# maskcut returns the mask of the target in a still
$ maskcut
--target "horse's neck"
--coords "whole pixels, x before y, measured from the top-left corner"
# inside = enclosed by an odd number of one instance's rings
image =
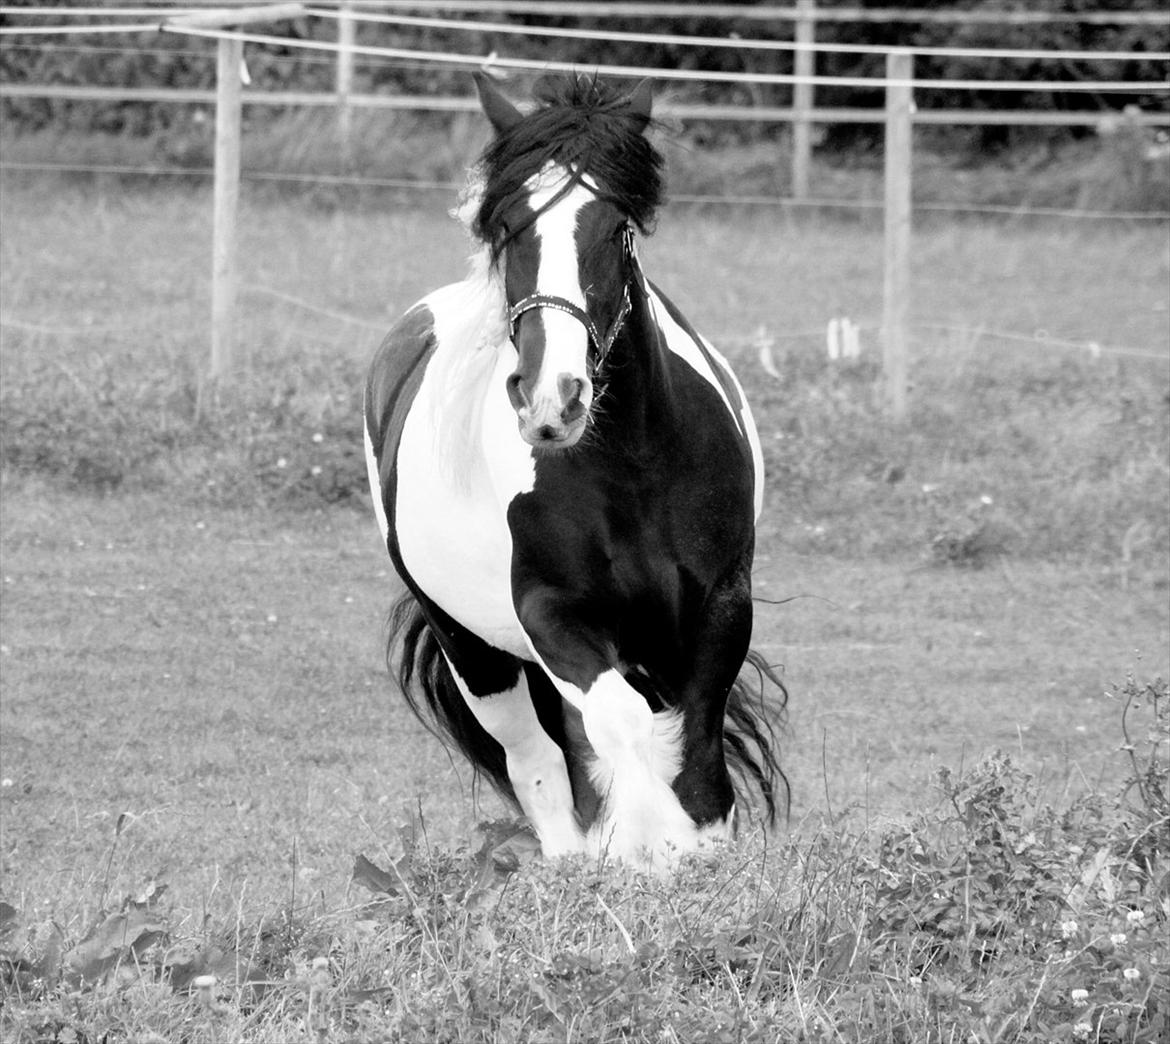
[[[607,361],[605,381],[613,388],[615,400],[621,404],[623,415],[620,420],[623,427],[672,425],[679,422],[668,360],[669,351],[659,320],[664,304],[648,282],[642,281],[641,285],[631,289],[631,312],[612,349],[612,358]]]

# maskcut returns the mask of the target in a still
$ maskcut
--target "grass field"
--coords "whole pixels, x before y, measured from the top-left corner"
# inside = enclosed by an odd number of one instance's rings
[[[648,270],[734,358],[755,404],[773,478],[755,575],[759,605],[755,643],[784,670],[791,696],[782,756],[793,786],[792,828],[765,843],[755,830],[715,865],[692,864],[670,890],[633,875],[546,867],[471,840],[475,821],[505,814],[403,709],[382,664],[382,621],[394,588],[359,486],[357,383],[382,326],[420,294],[461,274],[465,247],[440,198],[367,207],[259,194],[247,199],[242,228],[245,290],[237,386],[196,417],[205,347],[209,201],[200,193],[7,179],[0,194],[3,434],[0,758],[4,902],[0,930],[5,1032],[16,1041],[175,1040],[1143,1040],[1166,1030],[1166,810],[1148,786],[1115,798],[1144,765],[1165,766],[1146,738],[1158,677],[1170,675],[1170,444],[1165,363],[997,341],[974,331],[1001,330],[1170,352],[1170,253],[1163,228],[1116,225],[927,223],[917,231],[914,320],[973,332],[915,331],[911,421],[894,426],[875,409],[873,361],[830,369],[819,347],[826,318],[843,314],[872,325],[880,313],[880,231],[868,221],[830,222],[748,211],[669,210],[642,253]],[[1127,673],[1145,705],[1130,721],[1138,763],[1118,752]],[[391,892],[350,883],[357,852],[392,870]],[[756,357],[762,325],[785,380],[768,377]],[[199,971],[219,977],[212,994],[191,985]]]

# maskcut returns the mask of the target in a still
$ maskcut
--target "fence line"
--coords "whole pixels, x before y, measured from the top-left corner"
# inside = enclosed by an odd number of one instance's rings
[[[1170,113],[1142,112],[1121,116],[1112,110],[1057,111],[916,109],[910,116],[914,125],[955,126],[1012,125],[1017,126],[1096,126],[1103,120],[1122,118],[1144,128],[1170,126]],[[804,112],[795,106],[704,105],[664,102],[654,110],[661,116],[684,120],[709,120],[723,122],[791,122],[799,117],[814,123],[884,123],[884,112],[877,108],[812,108]],[[185,104],[213,104],[216,96],[213,88],[94,87],[59,84],[47,85],[9,84],[0,86],[0,98],[41,98],[90,102],[127,101]],[[350,94],[346,102],[355,108],[448,112],[480,112],[479,104],[473,96],[438,96]],[[337,93],[321,91],[250,91],[243,91],[242,104],[287,107],[332,107],[338,104]],[[214,51],[199,56],[214,59]]]
[[[331,309],[327,309],[292,294],[256,284],[243,284],[241,290],[251,294],[270,297],[316,315],[384,334],[389,330],[389,323],[385,322],[378,323]]]
[[[103,24],[79,26],[6,26],[0,27],[0,36],[34,35],[39,36],[87,34],[150,32],[158,31],[160,27],[158,23],[127,24]]]
[[[914,212],[958,215],[991,215],[1004,217],[1139,222],[1170,222],[1170,211],[1103,211],[1026,206],[932,202],[916,202],[911,205]],[[242,170],[243,180],[298,183],[427,192],[438,191],[457,193],[463,189],[463,183],[435,180]],[[667,204],[745,206],[805,209],[829,209],[879,211],[885,206],[881,200],[855,200],[823,197],[735,196],[671,193]],[[0,171],[87,174],[152,177],[212,177],[213,167],[139,166],[107,164],[55,163],[0,161]]]
[[[843,77],[823,76],[803,77],[792,74],[749,73],[675,69],[512,58],[360,45],[344,48],[333,42],[276,37],[265,34],[202,28],[165,23],[160,30],[176,34],[338,54],[345,49],[356,55],[424,60],[440,64],[480,68],[575,72],[585,68],[603,75],[636,78],[647,77],[664,80],[774,85],[810,84],[814,86],[871,87],[906,86],[925,89],[1075,93],[1140,93],[1170,91],[1170,81],[999,81],[922,80],[908,79],[892,81],[885,77]]]
[[[335,6],[346,3],[354,7],[393,10],[438,10],[503,14],[523,14],[593,18],[649,18],[694,17],[751,21],[798,21],[803,15],[800,7],[745,7],[731,4],[598,2],[565,2],[561,0],[314,0],[317,4]],[[1071,24],[1094,25],[1164,26],[1164,12],[1125,12],[1103,11],[1059,12],[996,10],[939,11],[928,9],[891,9],[834,7],[818,11],[817,20],[848,23],[890,23],[1024,25]],[[25,14],[37,17],[104,14],[134,16],[159,12],[175,13],[209,8],[231,8],[252,4],[256,0],[176,0],[175,4],[165,3],[150,6],[57,8],[1,6],[0,14]]]
[[[454,21],[448,18],[384,14],[355,13],[343,10],[332,11],[308,6],[305,13],[315,17],[360,23],[399,25],[410,27],[449,29],[459,31],[631,43],[652,43],[663,45],[772,52],[800,52],[881,55],[893,53],[941,57],[993,58],[1039,60],[1097,60],[1120,61],[1131,60],[1170,61],[1170,52],[1141,52],[1140,56],[1131,51],[1058,51],[1030,49],[959,48],[807,42],[794,40],[766,40],[672,34],[565,28],[476,21]],[[813,7],[802,21],[816,21],[819,10]]]
[[[909,323],[910,330],[943,332],[961,335],[976,343],[983,338],[1058,350],[1083,352],[1091,357],[1118,356],[1170,363],[1170,351],[1165,353],[1133,347],[1102,344],[1095,341],[1075,341],[1038,334],[1029,334],[929,321]],[[757,348],[761,365],[770,375],[779,377],[781,373],[770,350],[777,342],[824,341],[825,331],[819,328],[775,334],[764,325],[749,334],[728,334],[718,338],[720,346],[740,348]],[[388,330],[392,320],[380,322],[321,306],[296,295],[259,284],[243,284],[240,289],[245,293],[279,300],[321,317],[383,334]],[[0,312],[0,327],[46,336],[79,337],[125,332],[129,327],[112,324],[78,327],[64,327],[32,322]],[[875,322],[854,323],[858,330],[874,334],[880,332],[880,324]]]
[[[346,21],[377,22],[509,34],[731,48],[745,50],[883,55],[895,54],[1039,60],[1131,60],[1170,61],[1170,52],[1121,52],[879,46],[787,41],[729,40],[723,38],[547,28],[402,16],[361,15],[308,8],[303,14]],[[227,31],[168,21],[157,23],[72,26],[0,26],[0,36],[30,36],[161,31],[214,39],[227,39],[338,54],[393,58],[410,58],[439,63],[520,69],[575,71],[584,63],[507,58],[381,47]],[[584,65],[600,73],[622,76],[651,76],[662,79],[756,84],[861,87],[893,82],[876,77],[823,77],[791,74],[741,73],[664,69],[660,67]],[[919,88],[1010,91],[1087,91],[1137,93],[1170,89],[1170,83],[1155,81],[1084,81],[922,80],[903,81]],[[823,11],[817,8],[814,19],[822,20]]]

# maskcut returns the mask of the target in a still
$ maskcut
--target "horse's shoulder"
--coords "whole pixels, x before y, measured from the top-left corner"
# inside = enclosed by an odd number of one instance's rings
[[[407,310],[393,325],[384,338],[371,365],[371,378],[380,375],[392,379],[394,375],[412,370],[422,358],[435,349],[434,314],[424,299]]]
[[[411,306],[393,325],[383,340],[371,364],[368,383],[368,395],[376,400],[392,394],[396,388],[413,376],[422,377],[420,372],[440,345],[444,328],[450,325],[451,317],[459,314],[459,302],[467,297],[462,284],[456,283],[434,290]]]
[[[384,338],[371,363],[365,388],[365,415],[376,444],[385,437],[393,415],[402,416],[416,394],[428,361],[436,349],[435,317],[426,297],[409,309],[396,321]]]

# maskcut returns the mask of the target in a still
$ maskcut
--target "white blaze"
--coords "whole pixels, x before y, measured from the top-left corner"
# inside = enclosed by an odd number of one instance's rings
[[[534,229],[541,249],[535,292],[562,298],[586,310],[585,294],[580,284],[576,238],[578,215],[584,205],[597,197],[585,184],[577,184],[536,219]],[[585,383],[580,400],[587,409],[593,393],[588,378],[588,331],[577,318],[556,309],[542,307],[540,314],[545,333],[545,349],[541,369],[531,389],[533,412],[538,414],[544,410],[559,414],[561,407],[561,392],[558,381],[561,374],[568,373]],[[563,168],[550,164],[530,182],[530,207],[539,212],[563,187],[567,176]]]

